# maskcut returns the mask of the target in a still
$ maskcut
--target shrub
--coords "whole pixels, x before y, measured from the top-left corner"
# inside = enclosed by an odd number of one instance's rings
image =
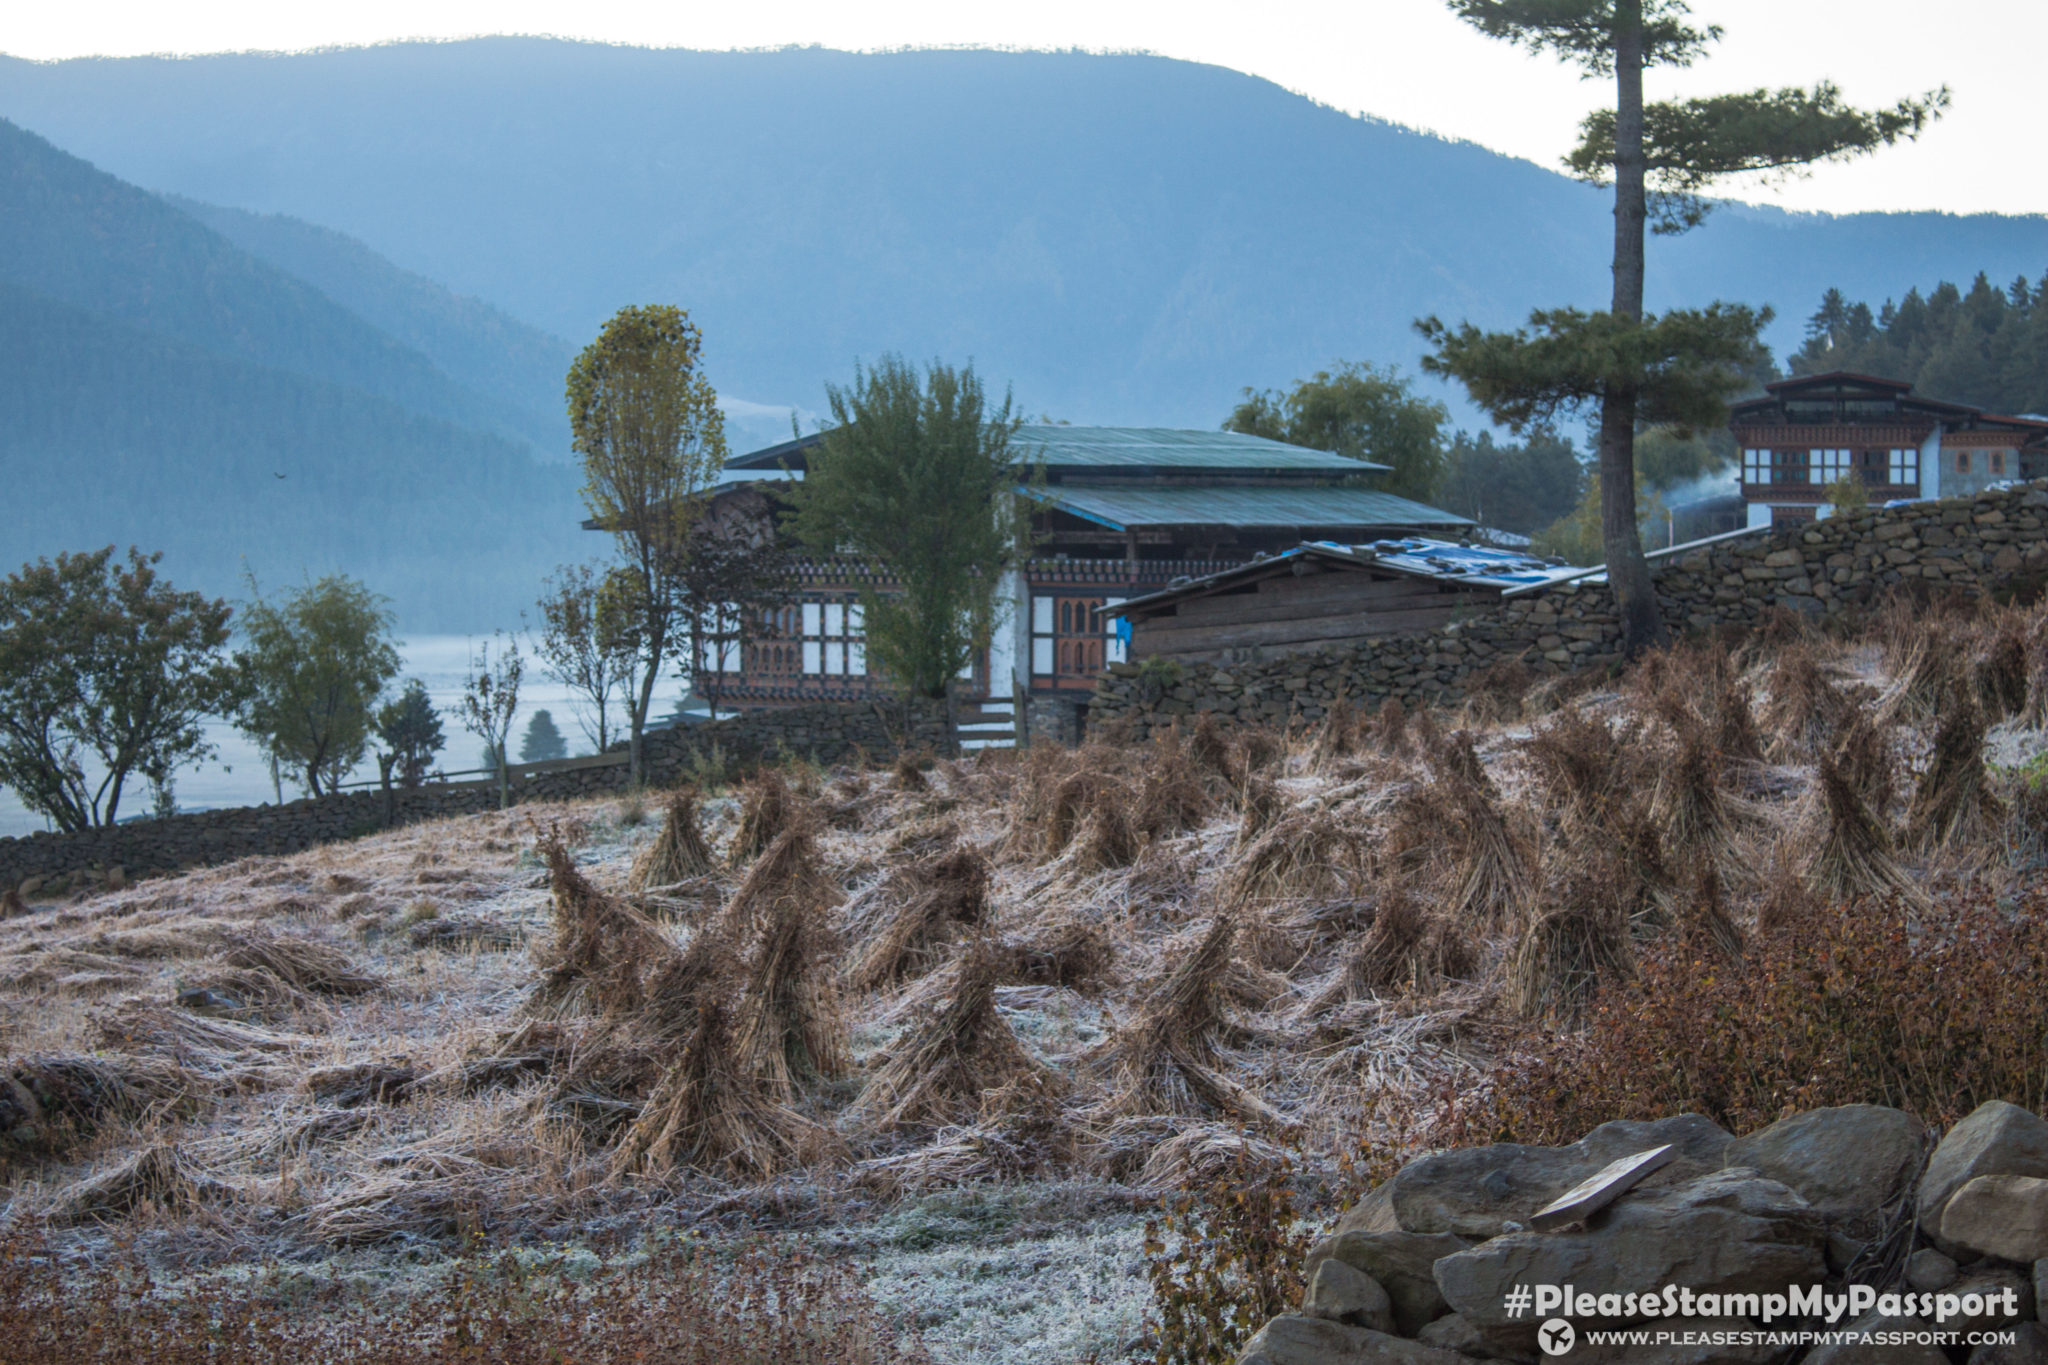
[[[1294,1204],[1291,1163],[1284,1159],[1254,1170],[1248,1143],[1240,1145],[1234,1165],[1208,1181],[1189,1184],[1159,1217],[1147,1222],[1145,1247],[1153,1299],[1154,1365],[1231,1365],[1247,1341],[1269,1318],[1297,1307],[1303,1288],[1301,1270],[1311,1238]]]
[[[1508,1051],[1483,1099],[1446,1118],[1460,1140],[1565,1143],[1612,1119],[1645,1119],[1694,1110],[1737,1132],[1768,1124],[1791,1110],[1859,1103],[1895,1105],[1931,1123],[1950,1123],[1992,1098],[2038,1109],[2044,1097],[2044,1036],[2048,1036],[2048,896],[2036,892],[2019,906],[1998,904],[1980,887],[1928,908],[1869,901],[1810,914],[1752,940],[1744,956],[1730,963],[1701,942],[1672,939],[1645,951],[1637,979],[1604,990],[1583,1033],[1555,1036],[1531,1030]]]
[[[456,1261],[432,1292],[388,1296],[356,1286],[309,1287],[291,1277],[224,1278],[160,1284],[139,1262],[117,1260],[62,1272],[50,1248],[18,1238],[0,1248],[0,1365],[46,1361],[148,1362],[152,1365],[251,1365],[290,1358],[365,1365],[489,1361],[512,1365],[660,1360],[678,1365],[777,1365],[798,1360],[824,1365],[891,1365],[930,1361],[926,1351],[875,1310],[850,1270],[797,1249],[757,1247],[722,1257],[691,1243],[659,1248],[645,1257],[579,1265],[513,1252]]]

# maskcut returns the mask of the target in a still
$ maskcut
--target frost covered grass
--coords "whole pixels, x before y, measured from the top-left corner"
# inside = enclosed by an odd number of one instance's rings
[[[1737,650],[1685,645],[1617,679],[1552,680],[1469,713],[1341,713],[1274,732],[1192,723],[1153,739],[981,755],[917,771],[771,770],[733,790],[523,807],[26,906],[0,923],[0,1169],[7,1222],[46,1277],[128,1258],[172,1279],[294,1265],[332,1285],[361,1276],[424,1303],[451,1293],[427,1272],[502,1254],[641,1255],[648,1237],[687,1237],[696,1254],[802,1266],[832,1310],[956,1361],[1122,1359],[1147,1330],[1145,1219],[1166,1195],[1283,1167],[1311,1220],[1334,1210],[1372,1159],[1458,1138],[1456,1098],[1486,1094],[1499,1059],[1541,1037],[1579,1037],[1600,994],[1626,987],[1679,946],[1736,962],[1765,937],[1859,889],[1930,904],[1966,889],[2012,904],[2048,860],[2048,807],[2035,782],[2048,655],[2038,611],[1889,616],[1870,644],[1784,627]]]

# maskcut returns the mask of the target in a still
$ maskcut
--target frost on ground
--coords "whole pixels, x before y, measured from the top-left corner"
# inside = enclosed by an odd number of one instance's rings
[[[618,1256],[657,1236],[717,1249],[804,1248],[858,1272],[869,1298],[946,1361],[1121,1359],[1144,1330],[1143,1221],[1166,1194],[1289,1159],[1303,1205],[1317,1218],[1338,1207],[1365,1170],[1345,1158],[1432,1145],[1444,1098],[1476,1094],[1517,1037],[1578,1028],[1594,992],[1671,934],[1726,950],[1815,899],[1996,881],[2041,862],[2044,634],[2037,610],[1887,618],[1860,644],[1780,629],[1733,651],[1701,644],[1656,657],[1627,677],[1535,680],[1505,668],[1458,713],[1338,710],[1278,732],[1195,721],[1158,737],[862,770],[768,769],[731,788],[529,807],[402,828],[344,844],[20,905],[0,922],[0,1158],[7,1228],[68,1267],[135,1253],[172,1276],[283,1267],[425,1287],[449,1257],[524,1248]]]

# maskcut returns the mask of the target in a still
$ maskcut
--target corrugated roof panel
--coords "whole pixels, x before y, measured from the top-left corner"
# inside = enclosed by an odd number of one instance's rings
[[[1221,525],[1272,528],[1302,527],[1445,526],[1472,525],[1468,519],[1386,493],[1351,487],[1105,488],[1061,485],[1038,490],[1036,494],[1052,505],[1115,529],[1183,525]]]
[[[1459,579],[1511,586],[1544,582],[1574,569],[1557,565],[1524,552],[1423,538],[1404,538],[1357,544],[1314,542],[1315,548],[1409,572],[1449,580]]]
[[[1088,468],[1300,471],[1351,474],[1389,471],[1390,466],[1235,432],[1161,428],[1089,427],[1038,424],[1023,426],[1012,438],[1012,449],[1020,463],[1042,464],[1050,468]],[[772,469],[787,464],[800,469],[821,442],[819,433],[730,458],[728,469]]]
[[[1388,466],[1235,432],[1180,429],[1028,425],[1012,436],[1012,447],[1021,462],[1042,463],[1049,467],[1095,467],[1295,470],[1353,474],[1389,470]]]

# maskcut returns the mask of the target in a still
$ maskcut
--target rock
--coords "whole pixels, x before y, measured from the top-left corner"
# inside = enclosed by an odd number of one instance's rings
[[[1368,1193],[1355,1205],[1341,1215],[1333,1229],[1333,1235],[1348,1231],[1387,1232],[1399,1230],[1399,1224],[1395,1217],[1387,1183],[1382,1183]]]
[[[1579,1365],[1765,1365],[1778,1357],[1777,1348],[1759,1344],[1716,1344],[1710,1336],[1707,1340],[1636,1345],[1594,1344],[1581,1340],[1570,1353],[1569,1359]],[[1647,1324],[1645,1331],[1699,1335],[1755,1331],[1753,1324],[1742,1318],[1673,1318]]]
[[[1788,1285],[1818,1282],[1824,1277],[1825,1222],[1798,1194],[1749,1170],[1708,1173],[1678,1187],[1638,1190],[1575,1232],[1507,1234],[1437,1261],[1435,1271],[1440,1290],[1451,1308],[1487,1328],[1509,1324],[1503,1296],[1516,1284],[1572,1285],[1577,1292],[1597,1295],[1658,1292],[1667,1284],[1685,1285],[1697,1293],[1782,1292]]]
[[[1947,1133],[1930,1157],[1920,1183],[1915,1212],[1922,1232],[1939,1244],[1940,1217],[1950,1198],[1967,1182],[1981,1175],[2023,1175],[2048,1178],[2048,1125],[2031,1112],[2002,1101],[1987,1101],[1958,1123]]]
[[[2048,1179],[2021,1175],[1981,1175],[1967,1181],[1949,1198],[1941,1214],[1938,1240],[1955,1248],[2008,1261],[2030,1263],[2048,1256]]]
[[[2048,1365],[2048,1328],[2037,1322],[2025,1322],[2014,1329],[2014,1341],[2009,1344],[1982,1343],[1973,1348],[1967,1359],[1968,1365]]]
[[[1425,1325],[1414,1337],[1424,1344],[1476,1359],[1527,1362],[1537,1359],[1536,1349],[1529,1345],[1526,1332],[1518,1333],[1519,1344],[1510,1344],[1499,1334],[1490,1334],[1471,1321],[1457,1314],[1448,1314]]]
[[[1442,1152],[1411,1162],[1385,1184],[1399,1227],[1412,1233],[1450,1233],[1478,1239],[1507,1232],[1509,1224],[1524,1225],[1544,1205],[1618,1158],[1668,1143],[1679,1149],[1671,1164],[1644,1182],[1643,1188],[1663,1187],[1721,1167],[1730,1135],[1701,1115],[1684,1115],[1652,1122],[1616,1121],[1601,1125],[1578,1142],[1562,1148],[1504,1144]]]
[[[1974,1294],[1984,1300],[1983,1311],[1967,1316],[1958,1316],[1953,1310],[1947,1320],[1938,1324],[1941,1330],[1968,1333],[2004,1329],[2035,1318],[2035,1293],[2030,1279],[2011,1269],[1993,1268],[1966,1272],[1943,1293],[1964,1300]]]
[[[1467,1365],[1470,1358],[1371,1330],[1296,1314],[1285,1314],[1270,1320],[1248,1344],[1237,1365],[1377,1365]]]
[[[1385,1287],[1391,1301],[1397,1333],[1412,1337],[1424,1326],[1450,1310],[1437,1284],[1435,1265],[1441,1258],[1462,1251],[1470,1245],[1465,1239],[1448,1234],[1419,1234],[1396,1231],[1374,1233],[1351,1231],[1324,1238],[1311,1248],[1307,1260],[1309,1275],[1326,1258],[1340,1259]]]
[[[1384,1332],[1394,1331],[1394,1318],[1391,1302],[1385,1289],[1370,1275],[1333,1256],[1319,1263],[1310,1275],[1301,1309],[1306,1315]]]
[[[1919,1121],[1896,1109],[1870,1105],[1850,1105],[1796,1114],[1727,1144],[1726,1164],[1751,1168],[1795,1191],[1832,1223],[1860,1224],[1879,1211],[1917,1173],[1926,1131]]]
[[[1939,1347],[1927,1343],[1883,1344],[1843,1341],[1817,1346],[1804,1357],[1804,1365],[1947,1365],[1947,1357]],[[1843,1330],[1864,1333],[1900,1332],[1924,1332],[1930,1330],[1925,1322],[1913,1317],[1884,1316],[1873,1311]]]
[[[1922,1248],[1911,1255],[1906,1262],[1905,1275],[1907,1282],[1913,1289],[1924,1292],[1935,1292],[1944,1289],[1956,1280],[1960,1271],[1954,1259],[1934,1248]]]

